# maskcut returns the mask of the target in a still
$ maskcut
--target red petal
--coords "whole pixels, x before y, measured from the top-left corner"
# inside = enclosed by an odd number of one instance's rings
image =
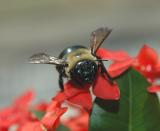
[[[43,125],[42,126],[40,122],[30,122],[26,124],[21,128],[21,131],[44,131],[43,128],[44,128]]]
[[[25,108],[27,108],[32,100],[33,100],[34,96],[34,92],[30,90],[26,92],[19,97],[14,101],[14,105],[17,107],[18,106]]]
[[[129,53],[127,53],[124,51],[113,51],[102,48],[99,48],[97,51],[96,55],[101,58],[104,59],[116,61],[123,61],[123,60],[131,58],[128,54]]]
[[[151,86],[147,88],[147,91],[151,93],[155,93],[160,91],[160,85],[151,85]]]
[[[89,91],[85,92],[84,92],[70,98],[67,100],[70,102],[81,106],[89,111],[91,110],[92,106],[92,99],[91,95]]]
[[[159,61],[155,68],[156,76],[156,77],[160,78],[160,63]]]
[[[20,114],[19,116],[20,112],[21,111],[16,111],[14,108],[10,107],[6,108],[5,108],[0,111],[0,126],[8,128],[12,125],[18,122],[19,120]]]
[[[77,85],[76,85],[71,81],[67,82],[64,86],[64,91],[57,94],[57,96],[52,99],[59,102],[62,102],[66,100],[67,100],[73,104],[76,104],[85,108],[88,110],[90,110],[92,106],[92,100],[89,89],[90,85],[89,84],[83,85],[85,86],[80,87]]]
[[[64,86],[64,92],[67,97],[71,97],[79,94],[84,92],[88,92],[89,90],[90,84],[86,84],[83,86],[79,86],[75,84],[71,81],[67,82]]]
[[[93,86],[93,93],[98,97],[104,99],[118,100],[120,97],[120,92],[118,86],[115,84],[111,84],[103,75],[99,74],[99,76],[98,74],[95,82]]]
[[[67,96],[67,100],[74,104],[80,105],[81,106],[89,110],[91,109],[92,105],[92,100],[89,89],[90,85],[88,84],[87,84],[82,87],[80,87],[76,85],[70,81],[69,82],[65,84],[64,91],[65,95]]]
[[[109,66],[108,71],[111,77],[114,77],[112,78],[119,76],[120,75],[130,67],[131,67],[131,66],[134,61],[134,59],[127,59],[127,60],[119,62],[115,62]]]
[[[40,102],[42,103],[38,103],[35,107],[33,107],[34,110],[39,111],[46,111],[47,107],[48,107],[48,103],[44,102]]]
[[[8,108],[0,109],[0,119],[3,118],[7,117],[13,113],[14,113],[14,108],[12,107],[6,107]]]
[[[158,55],[154,49],[146,45],[144,45],[141,49],[137,57],[138,60],[141,65],[155,65],[158,61]]]
[[[61,103],[60,103],[56,101],[52,101],[49,105],[47,109],[47,112],[50,112],[57,109],[61,109]]]
[[[67,98],[65,94],[65,92],[59,92],[56,96],[51,99],[59,102],[60,102],[60,103],[65,101]]]
[[[67,108],[62,108],[59,102],[53,101],[52,102],[49,106],[45,115],[41,121],[45,126],[47,129],[56,129],[59,123],[60,117],[66,112]]]

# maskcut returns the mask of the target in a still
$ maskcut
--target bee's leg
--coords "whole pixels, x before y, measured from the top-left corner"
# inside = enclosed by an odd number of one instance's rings
[[[62,92],[64,90],[63,79],[62,74],[59,74],[59,86]]]
[[[110,82],[113,84],[113,79],[110,75],[106,69],[104,73],[107,75],[107,76]]]
[[[101,73],[105,73],[110,83],[113,84],[113,79],[108,72],[105,67],[102,61],[100,63],[101,69]]]

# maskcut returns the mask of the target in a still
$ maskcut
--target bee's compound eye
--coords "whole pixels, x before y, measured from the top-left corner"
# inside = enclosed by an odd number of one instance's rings
[[[88,83],[92,83],[95,77],[97,70],[97,65],[94,61],[88,60],[85,60],[78,62],[71,71],[70,74],[71,72],[71,79],[76,82],[83,85],[83,84]]]

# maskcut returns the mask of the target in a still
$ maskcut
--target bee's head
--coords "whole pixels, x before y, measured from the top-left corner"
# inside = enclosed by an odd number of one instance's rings
[[[97,72],[97,63],[96,65],[95,61],[89,60],[83,60],[78,62],[77,62],[74,67],[70,70],[70,75],[71,79],[80,84],[87,83],[92,83],[94,79]]]

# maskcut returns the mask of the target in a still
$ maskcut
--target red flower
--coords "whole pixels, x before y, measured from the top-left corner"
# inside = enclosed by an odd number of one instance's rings
[[[32,120],[34,119],[29,111],[29,107],[30,103],[32,100],[34,96],[33,92],[31,91],[29,91],[25,93],[14,101],[14,102],[11,106],[0,110],[0,129],[4,129],[8,130],[11,126],[16,125],[19,129],[21,125],[22,125],[27,121]]]
[[[62,114],[63,115],[66,112],[67,108],[63,108],[61,107],[61,103],[60,103],[56,101],[52,101],[47,108],[46,112],[43,118],[39,121],[38,120],[36,121],[29,122],[23,125],[23,126],[20,131],[55,131],[60,122],[60,118]]]
[[[54,131],[57,127],[59,124],[60,118],[67,110],[67,108],[63,107],[61,107],[61,103],[60,103],[56,101],[52,101],[49,105],[47,109],[46,113],[42,119],[41,122],[48,130],[50,130]]]
[[[90,92],[90,89],[89,89],[91,85],[87,84],[83,86],[79,87],[81,86],[77,85],[71,81],[68,81],[64,86],[64,91],[62,92],[53,99],[62,101],[61,100],[65,99],[71,102],[72,103],[77,104],[83,107],[89,111],[91,111],[90,110],[92,106],[92,100]],[[108,71],[111,77],[116,77],[120,75],[129,68],[133,61],[133,59],[128,56],[128,54],[123,51],[117,51],[117,52],[104,49],[101,48],[97,50],[96,57],[97,55],[100,59],[104,59],[111,60],[114,62],[109,66]],[[93,94],[98,97],[103,99],[107,99],[118,100],[120,96],[120,92],[116,82],[111,83],[105,73],[101,73],[101,69],[98,70],[94,83],[93,81]]]
[[[133,67],[137,70],[147,78],[148,82],[152,83],[151,84],[157,80],[159,77],[160,79],[160,63],[158,59],[158,55],[154,49],[146,45],[144,45],[141,49],[137,57],[136,56],[136,60],[134,64],[133,63]],[[154,85],[152,85],[147,89],[150,93],[154,93],[158,91],[160,91],[160,86],[158,85],[153,84]]]
[[[147,91],[151,93],[155,93],[160,91],[160,85],[154,85],[154,84],[150,86],[147,88]]]
[[[63,123],[66,127],[70,129],[70,131],[88,131],[89,125],[89,113],[82,109],[83,108],[78,108],[74,106],[73,108],[79,111],[78,115],[75,116],[63,121]]]
[[[31,106],[30,104],[33,99],[34,95],[35,94],[31,91],[27,91],[21,96],[16,99],[11,106],[8,107],[3,109],[0,109],[0,131],[7,131],[13,128],[18,131],[54,131],[58,125],[59,124],[59,120],[62,114],[66,112],[66,108],[62,108],[61,105],[61,103],[54,101],[53,101],[49,104],[42,102],[34,106]],[[35,115],[30,111],[33,110],[46,112],[42,120],[38,120]]]

